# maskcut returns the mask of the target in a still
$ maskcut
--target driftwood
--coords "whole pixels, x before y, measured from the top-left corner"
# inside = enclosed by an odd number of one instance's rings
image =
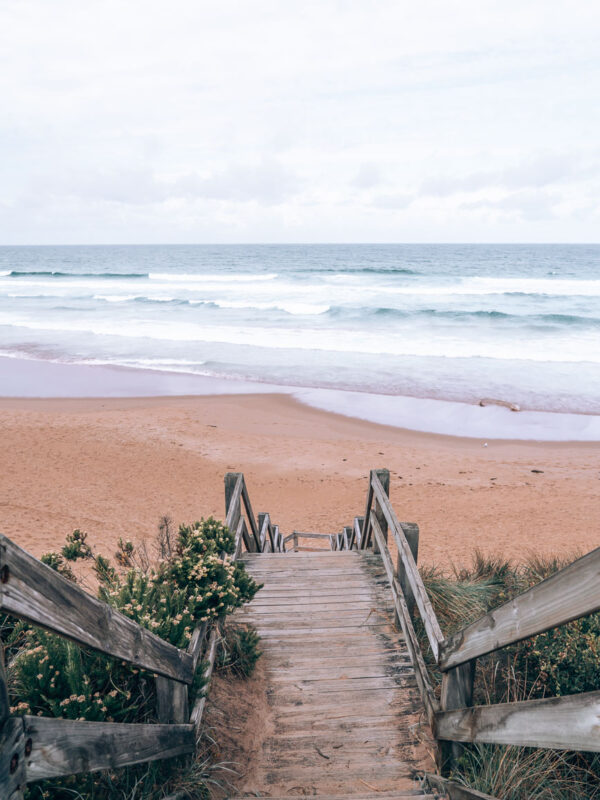
[[[482,407],[493,405],[509,408],[512,412],[517,412],[521,410],[520,406],[517,404],[502,400],[495,399],[491,398],[483,398],[479,401],[479,405]]]

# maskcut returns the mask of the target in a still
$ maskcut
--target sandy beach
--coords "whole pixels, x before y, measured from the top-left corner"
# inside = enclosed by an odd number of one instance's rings
[[[0,399],[0,530],[37,556],[57,546],[74,527],[86,530],[97,549],[111,553],[119,536],[137,541],[153,537],[160,515],[169,514],[176,524],[209,515],[224,517],[223,476],[226,471],[244,471],[255,511],[269,511],[285,535],[294,529],[334,533],[363,511],[369,468],[388,467],[391,471],[391,497],[400,519],[419,523],[421,531],[420,561],[441,564],[468,562],[474,547],[516,558],[530,551],[541,553],[587,551],[599,545],[597,522],[600,516],[600,443],[563,444],[490,441],[486,448],[481,440],[419,434],[312,409],[285,395],[222,395],[216,396],[113,399]]]

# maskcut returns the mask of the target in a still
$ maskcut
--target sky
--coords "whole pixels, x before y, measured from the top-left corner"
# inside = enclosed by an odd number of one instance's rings
[[[433,0],[214,0],[0,0],[0,244],[287,242],[594,242],[600,241],[600,3],[596,0],[461,0],[455,3]]]

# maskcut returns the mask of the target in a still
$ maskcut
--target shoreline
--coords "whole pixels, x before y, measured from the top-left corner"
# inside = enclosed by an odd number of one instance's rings
[[[1,355],[0,360],[1,398],[36,399],[57,399],[231,396],[252,394],[290,396],[309,407],[359,420],[413,432],[478,440],[546,442],[600,442],[600,415],[526,410],[515,412],[499,405],[478,405],[438,399],[387,395],[339,389],[287,386],[194,374],[113,365],[68,363],[43,359]]]
[[[599,545],[595,526],[600,515],[600,443],[491,441],[485,449],[480,440],[420,433],[372,423],[312,408],[287,395],[264,393],[214,396],[76,399],[0,398],[0,530],[37,556],[60,545],[74,528],[86,530],[98,551],[111,555],[119,538],[151,541],[161,515],[169,514],[176,525],[208,515],[224,518],[223,476],[228,471],[244,471],[255,512],[268,511],[285,534],[298,530],[334,533],[363,513],[369,469],[387,467],[391,472],[391,499],[401,521],[415,521],[421,526],[420,563],[445,565],[469,563],[475,548],[516,559],[528,552],[569,554],[587,551]]]

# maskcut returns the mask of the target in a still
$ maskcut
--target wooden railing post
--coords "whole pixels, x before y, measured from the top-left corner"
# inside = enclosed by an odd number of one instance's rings
[[[0,797],[10,800],[22,800],[24,795],[22,791],[26,782],[25,766],[26,758],[26,749],[30,750],[32,742],[26,741],[23,721],[21,717],[10,717],[10,708],[6,677],[4,666],[4,649],[0,644]]]
[[[442,678],[441,699],[441,710],[444,711],[472,706],[473,692],[476,664],[476,659],[465,663],[444,673]],[[442,774],[447,776],[460,757],[463,747],[459,742],[441,741],[439,749],[440,764],[438,765]]]
[[[400,552],[397,557],[397,576],[410,614],[412,618],[414,614],[415,600],[414,594],[410,585]],[[415,523],[400,523],[416,564],[418,559],[419,535],[419,526]]]
[[[188,692],[188,688],[185,684],[159,676],[156,676],[157,707],[157,718],[159,723],[169,724],[170,723],[187,723],[189,719]]]
[[[374,500],[374,511],[386,544],[388,541],[388,524],[380,504],[376,497]],[[389,470],[385,469],[371,470],[371,480],[373,473],[377,475],[385,493],[389,498],[390,478]],[[372,539],[373,545],[373,553],[379,553],[380,551],[376,540],[374,536]]]

